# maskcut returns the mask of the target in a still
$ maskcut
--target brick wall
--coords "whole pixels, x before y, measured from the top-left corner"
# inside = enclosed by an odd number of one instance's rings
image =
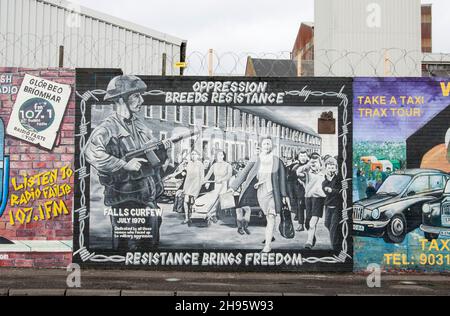
[[[13,74],[13,85],[20,87],[25,73],[60,83],[72,85],[72,94],[61,127],[61,131],[57,139],[54,150],[48,151],[23,141],[5,135],[5,155],[10,157],[10,178],[16,178],[20,184],[25,174],[30,176],[49,171],[69,165],[73,170],[74,148],[75,94],[75,71],[70,69],[36,69],[14,68],[0,68],[0,74]],[[63,198],[71,214],[45,221],[39,221],[21,225],[16,223],[14,226],[10,224],[9,213],[18,211],[18,207],[11,207],[10,201],[0,221],[0,236],[13,241],[33,240],[50,241],[72,239],[72,226],[73,198],[72,193],[67,197]],[[46,266],[58,266],[67,265],[71,259],[70,254],[11,254],[10,259],[0,264],[20,267],[29,266],[41,267]],[[6,95],[0,94],[0,116],[4,123],[6,129],[16,97],[16,95]],[[37,208],[48,200],[41,198],[27,206]],[[63,181],[73,187],[73,175],[70,181]],[[10,183],[10,195],[15,192],[13,187]]]
[[[51,253],[37,252],[35,253],[9,253],[8,258],[4,260],[0,260],[0,268],[43,268],[47,269],[54,268],[64,268],[71,264],[72,260],[72,253]]]

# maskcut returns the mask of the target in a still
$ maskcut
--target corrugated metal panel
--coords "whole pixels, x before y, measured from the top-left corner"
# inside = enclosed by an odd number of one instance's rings
[[[81,8],[81,13],[74,16],[72,12],[73,6],[66,1],[60,0],[0,0],[0,66],[43,67],[57,67],[59,63],[59,46],[63,45],[65,49],[64,66],[69,67],[108,68],[121,68],[125,73],[144,74],[162,74],[162,53],[167,53],[167,74],[179,74],[178,69],[174,69],[174,62],[179,61],[180,57],[181,39],[115,18],[86,8]],[[78,26],[72,26],[78,17]]]
[[[421,7],[420,0],[315,0],[315,75],[358,76],[390,75],[403,76],[421,76]],[[370,26],[367,21],[370,15],[369,6],[374,4],[378,5],[380,9],[381,26],[377,27]]]

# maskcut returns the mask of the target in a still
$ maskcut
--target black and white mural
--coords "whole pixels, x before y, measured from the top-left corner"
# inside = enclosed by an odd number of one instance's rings
[[[352,82],[346,79],[310,79],[167,77],[134,76],[108,71],[79,69],[77,74],[76,165],[77,171],[75,212],[74,261],[87,266],[100,265],[154,269],[240,271],[351,271],[353,266],[349,215],[351,196],[349,184],[351,165],[351,118]]]

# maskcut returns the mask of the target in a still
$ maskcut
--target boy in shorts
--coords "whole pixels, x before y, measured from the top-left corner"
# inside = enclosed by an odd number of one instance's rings
[[[306,216],[306,223],[308,231],[308,238],[304,248],[311,249],[315,246],[317,240],[316,237],[317,225],[320,219],[323,218],[324,212],[324,206],[326,195],[323,190],[322,185],[325,179],[325,176],[322,172],[322,161],[321,156],[317,153],[313,153],[310,160],[307,165],[298,169],[297,173],[298,177],[303,177],[305,180]]]

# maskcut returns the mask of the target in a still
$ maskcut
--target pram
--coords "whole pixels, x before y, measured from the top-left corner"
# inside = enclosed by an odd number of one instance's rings
[[[200,227],[209,227],[214,221],[215,215],[219,206],[219,196],[216,191],[211,191],[197,198],[192,206],[190,217],[189,227],[193,226]],[[213,181],[208,183],[214,183]]]

